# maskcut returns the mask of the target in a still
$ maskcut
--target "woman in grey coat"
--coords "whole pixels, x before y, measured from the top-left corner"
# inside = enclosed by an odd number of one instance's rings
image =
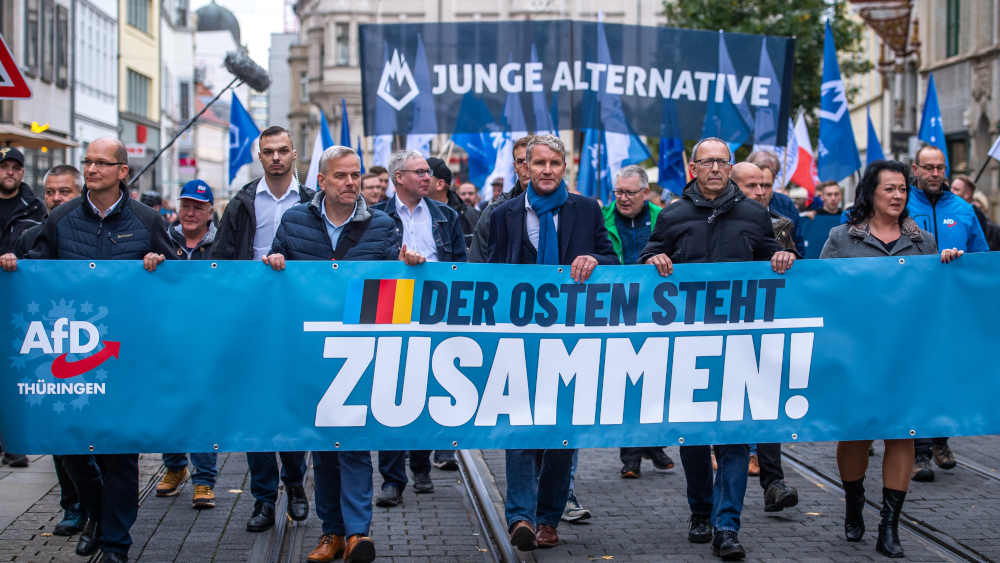
[[[819,258],[842,258],[875,257],[934,254],[938,251],[933,234],[919,228],[907,213],[908,192],[910,184],[907,167],[900,162],[880,160],[872,163],[866,170],[857,188],[855,204],[849,212],[848,223],[832,228]],[[898,520],[906,494],[914,461],[913,439],[886,439],[883,463],[883,502],[876,551],[890,557],[904,557],[898,536]],[[863,511],[865,498],[863,485],[871,440],[838,442],[837,459],[846,499],[845,532],[847,541],[859,542],[864,532]],[[948,263],[962,255],[963,251],[952,248],[941,252],[941,262]]]

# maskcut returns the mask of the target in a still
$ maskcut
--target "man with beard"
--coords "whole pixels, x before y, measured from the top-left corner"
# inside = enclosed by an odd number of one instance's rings
[[[0,148],[0,228],[0,254],[14,251],[16,243],[23,231],[35,225],[39,225],[46,218],[46,211],[42,201],[38,199],[27,184],[23,183],[24,171],[24,156],[18,149],[9,147]]]
[[[473,234],[469,250],[469,262],[487,262],[487,252],[490,242],[489,238],[490,230],[490,218],[495,208],[504,202],[523,193],[526,186],[530,179],[526,155],[526,147],[533,137],[529,135],[516,140],[513,146],[514,169],[517,175],[517,181],[510,191],[497,194],[482,211]]]
[[[936,147],[928,145],[920,148],[915,154],[912,170],[916,185],[911,191],[907,207],[910,215],[920,228],[934,234],[938,248],[955,248],[968,252],[985,252],[989,250],[983,231],[971,205],[945,188],[946,159],[942,151]],[[934,472],[930,465],[932,455],[936,464],[943,469],[952,469],[956,463],[946,437],[914,439],[915,461],[912,477],[914,481],[934,481]]]

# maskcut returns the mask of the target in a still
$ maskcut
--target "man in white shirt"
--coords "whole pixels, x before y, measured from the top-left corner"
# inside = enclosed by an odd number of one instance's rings
[[[298,184],[294,174],[294,166],[297,156],[289,132],[281,127],[272,125],[260,134],[258,157],[266,175],[245,185],[230,202],[220,222],[212,254],[214,259],[263,260],[269,251],[284,212],[295,205],[310,202],[315,192]],[[279,468],[274,452],[247,452],[247,459],[251,475],[251,491],[255,499],[254,511],[246,526],[248,531],[261,532],[271,528],[274,524],[278,488]],[[306,469],[305,452],[278,452],[282,462],[280,475],[288,495],[287,511],[292,520],[301,521],[308,517],[308,502],[302,484]]]
[[[399,151],[390,157],[389,172],[396,190],[394,196],[373,207],[390,215],[395,222],[403,244],[409,255],[418,255],[419,260],[450,262],[466,262],[466,247],[458,213],[448,205],[428,198],[434,178],[427,161],[420,153],[413,151]],[[377,505],[383,507],[396,506],[402,502],[402,493],[407,481],[405,469],[405,451],[384,451],[379,454],[379,469],[384,481],[381,493],[376,500]],[[411,470],[414,476],[413,488],[416,493],[431,493],[434,489],[430,476],[430,451],[409,451]],[[452,452],[436,452],[435,465],[443,469],[458,469]]]

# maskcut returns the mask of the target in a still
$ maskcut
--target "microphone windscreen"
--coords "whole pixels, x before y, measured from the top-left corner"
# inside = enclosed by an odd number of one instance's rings
[[[267,72],[241,51],[231,51],[227,53],[224,61],[224,65],[229,72],[247,84],[252,88],[260,92],[266,91],[270,84],[270,78]]]

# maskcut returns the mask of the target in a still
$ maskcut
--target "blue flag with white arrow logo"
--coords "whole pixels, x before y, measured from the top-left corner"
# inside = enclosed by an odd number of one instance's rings
[[[235,92],[233,91],[230,115],[229,134],[229,183],[233,181],[238,171],[242,166],[253,162],[252,146],[255,139],[260,135],[260,131],[250,115],[240,101]]]
[[[833,34],[828,21],[825,28],[824,56],[821,92],[819,145],[817,151],[817,168],[820,181],[840,181],[862,167],[850,120],[850,114],[844,84],[840,74]]]

